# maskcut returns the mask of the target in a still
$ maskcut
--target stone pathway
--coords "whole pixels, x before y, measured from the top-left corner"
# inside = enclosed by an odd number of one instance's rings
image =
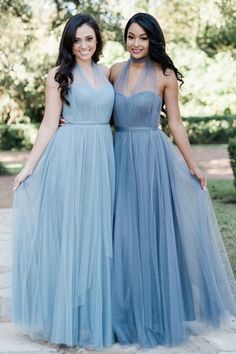
[[[229,157],[227,149],[227,145],[222,144],[220,145],[196,145],[192,146],[195,157],[198,162],[200,167],[205,173],[208,179],[233,179],[233,175],[232,170],[230,164]]]

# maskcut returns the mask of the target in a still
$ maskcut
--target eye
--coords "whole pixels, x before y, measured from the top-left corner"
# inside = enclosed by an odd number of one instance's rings
[[[89,41],[93,41],[93,37],[88,37],[87,40]]]
[[[77,43],[79,43],[80,39],[76,38],[74,41],[75,45]]]
[[[141,37],[141,40],[145,41],[148,40],[148,37]]]
[[[127,37],[128,39],[132,39],[135,38],[131,35],[128,35]]]

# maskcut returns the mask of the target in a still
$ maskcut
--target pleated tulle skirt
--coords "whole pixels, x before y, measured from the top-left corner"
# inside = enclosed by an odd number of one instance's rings
[[[229,316],[236,313],[235,298],[236,291],[234,278],[221,237],[208,192],[204,192],[199,183],[190,173],[181,155],[177,149],[160,129],[141,131],[123,131],[115,134],[116,184],[114,238],[113,320],[113,326],[117,340],[124,345],[135,343],[143,347],[152,347],[158,345],[175,345],[184,341],[189,334],[202,329],[209,325],[216,327]]]
[[[67,124],[59,128],[52,139],[32,175],[23,182],[15,193],[14,200],[13,255],[13,321],[23,327],[33,338],[46,340],[71,346],[86,346],[97,349],[111,345],[113,341],[111,317],[111,278],[112,256],[112,232],[114,177],[114,159],[112,135],[110,125],[75,125]]]

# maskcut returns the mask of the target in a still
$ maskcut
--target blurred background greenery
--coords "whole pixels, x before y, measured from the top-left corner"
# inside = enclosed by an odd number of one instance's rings
[[[105,43],[102,61],[108,65],[127,57],[122,37],[122,31],[128,18],[138,11],[147,11],[156,17],[164,31],[167,42],[167,50],[179,69],[184,74],[185,82],[180,95],[182,113],[184,117],[195,116],[231,115],[236,112],[235,86],[236,70],[236,2],[229,0],[130,0],[81,0],[73,1],[51,0],[21,0],[17,1],[5,0],[0,0],[0,18],[1,40],[0,69],[0,122],[17,123],[39,122],[42,118],[44,106],[44,84],[46,75],[49,69],[55,65],[61,33],[66,21],[70,16],[79,12],[88,12],[96,17],[101,26]]]
[[[44,88],[46,75],[50,68],[55,66],[60,37],[66,21],[71,16],[79,12],[87,12],[95,16],[101,27],[105,44],[101,61],[110,66],[115,62],[127,58],[128,54],[125,50],[122,33],[128,18],[136,12],[141,11],[149,12],[156,17],[164,31],[167,43],[167,50],[178,68],[184,75],[185,82],[180,92],[180,98],[181,110],[191,143],[228,143],[229,139],[236,136],[236,105],[235,88],[236,68],[236,2],[229,0],[130,0],[78,0],[74,1],[54,0],[21,0],[17,1],[5,0],[0,0],[0,18],[1,40],[0,65],[0,150],[17,149],[30,149],[35,138],[38,125],[42,118],[44,107]],[[166,130],[166,120],[162,120],[162,127]]]

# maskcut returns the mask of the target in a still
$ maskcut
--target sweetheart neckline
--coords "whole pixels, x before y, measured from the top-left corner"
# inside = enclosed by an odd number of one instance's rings
[[[159,95],[154,92],[155,91],[148,90],[144,90],[146,91],[142,91],[131,95],[128,95],[128,96],[120,92],[115,91],[115,94],[118,94],[128,99],[134,97],[143,93],[151,93],[153,94],[162,101],[163,101],[163,98]]]

